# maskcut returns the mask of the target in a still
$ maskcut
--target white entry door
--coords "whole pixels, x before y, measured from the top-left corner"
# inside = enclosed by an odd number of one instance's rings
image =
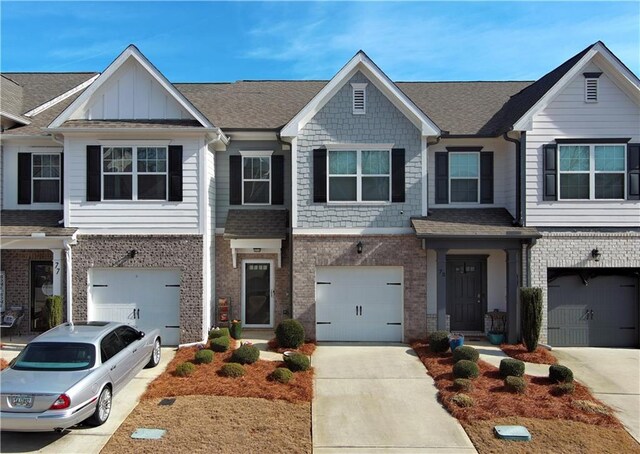
[[[88,321],[115,321],[127,323],[142,331],[148,331],[155,328],[160,328],[163,345],[178,345],[180,337],[179,311],[180,303],[180,271],[172,269],[120,268],[110,268],[106,269],[90,269],[89,274],[89,288]]]
[[[316,272],[316,338],[321,341],[366,341],[401,342],[403,335],[403,269],[399,267],[382,267],[352,266],[350,267],[317,267]]]

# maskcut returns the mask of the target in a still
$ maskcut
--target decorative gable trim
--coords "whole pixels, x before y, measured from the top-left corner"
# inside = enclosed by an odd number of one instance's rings
[[[100,74],[96,74],[88,80],[66,92],[27,112],[24,115],[28,117],[32,117],[42,112],[64,100],[77,93],[83,90],[90,85],[98,78]]]
[[[423,112],[388,78],[363,51],[359,51],[323,88],[309,103],[284,126],[281,132],[281,137],[296,137],[299,132],[358,71],[362,72],[376,88],[382,92],[420,131],[423,136],[439,136],[441,132],[440,128]]]

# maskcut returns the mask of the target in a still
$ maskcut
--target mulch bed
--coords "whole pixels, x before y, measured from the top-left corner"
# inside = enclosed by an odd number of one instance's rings
[[[439,398],[444,407],[456,418],[463,421],[483,420],[514,416],[544,419],[560,419],[577,421],[592,425],[611,427],[622,427],[612,414],[589,413],[575,408],[571,403],[576,400],[586,400],[605,406],[593,397],[585,386],[575,382],[575,392],[571,395],[556,396],[552,395],[553,383],[546,377],[533,377],[525,375],[528,386],[524,394],[515,394],[506,390],[497,368],[483,361],[478,362],[480,376],[473,381],[474,389],[464,393],[475,399],[475,406],[462,408],[452,402],[451,398],[457,394],[452,385],[454,378],[452,373],[453,361],[450,353],[436,354],[429,351],[426,341],[413,342],[412,346],[434,380],[439,392]]]
[[[254,397],[272,400],[276,399],[291,402],[311,402],[313,394],[313,369],[303,372],[296,372],[293,379],[287,384],[271,381],[267,378],[276,367],[285,367],[284,363],[275,361],[258,360],[255,364],[245,365],[245,376],[238,378],[220,377],[217,372],[229,359],[231,355],[231,350],[224,353],[215,353],[213,363],[196,365],[196,370],[190,377],[179,377],[173,374],[177,365],[186,361],[193,361],[197,347],[180,348],[164,373],[154,380],[149,386],[142,399],[194,395],[210,395],[236,397]]]
[[[9,366],[8,365],[9,363],[5,360],[1,358],[0,359],[0,370],[2,370]]]
[[[523,344],[503,344],[499,346],[504,353],[513,358],[526,362],[541,364],[546,364],[550,365],[559,363],[558,361],[550,351],[542,347],[538,346],[534,352],[528,352],[526,348]]]
[[[315,342],[307,342],[303,344],[303,345],[296,349],[286,348],[279,346],[276,338],[273,338],[268,341],[268,350],[279,353],[283,353],[286,351],[294,351],[310,356],[315,352],[317,346]]]

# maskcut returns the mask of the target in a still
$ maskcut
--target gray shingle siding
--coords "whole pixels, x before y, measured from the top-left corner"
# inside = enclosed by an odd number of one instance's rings
[[[354,75],[301,131],[298,140],[298,228],[365,227],[385,228],[390,227],[410,227],[410,217],[421,215],[421,136],[419,131],[361,72]],[[406,194],[405,203],[332,205],[313,203],[313,182],[312,173],[313,149],[319,148],[328,143],[369,143],[374,144],[393,143],[395,148],[405,148],[405,174]],[[367,103],[365,115],[352,115],[352,88],[350,84],[367,82]]]

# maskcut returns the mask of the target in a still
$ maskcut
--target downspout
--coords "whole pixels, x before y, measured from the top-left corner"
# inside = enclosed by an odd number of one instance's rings
[[[77,241],[74,234],[71,240],[63,240],[63,244],[65,252],[66,280],[66,290],[67,312],[67,320],[69,323],[73,323],[73,313],[72,284],[72,253],[71,246],[77,244]]]
[[[291,219],[289,221],[290,225],[289,230],[289,255],[289,287],[288,291],[289,295],[288,316],[293,319],[293,264],[293,231]],[[276,134],[277,141],[282,145],[288,145],[291,151],[292,144],[283,140],[279,131]],[[291,174],[291,180],[292,182],[295,176]],[[292,217],[292,210],[290,210],[289,216]],[[293,196],[291,194],[289,199],[293,200]],[[293,165],[290,165],[290,168],[293,168]]]
[[[523,218],[521,199],[521,184],[522,180],[521,169],[521,163],[522,159],[521,154],[521,145],[520,140],[513,138],[509,137],[508,134],[512,130],[503,133],[503,138],[507,141],[515,144],[516,154],[516,216],[513,222],[514,225],[522,227],[524,225]]]

